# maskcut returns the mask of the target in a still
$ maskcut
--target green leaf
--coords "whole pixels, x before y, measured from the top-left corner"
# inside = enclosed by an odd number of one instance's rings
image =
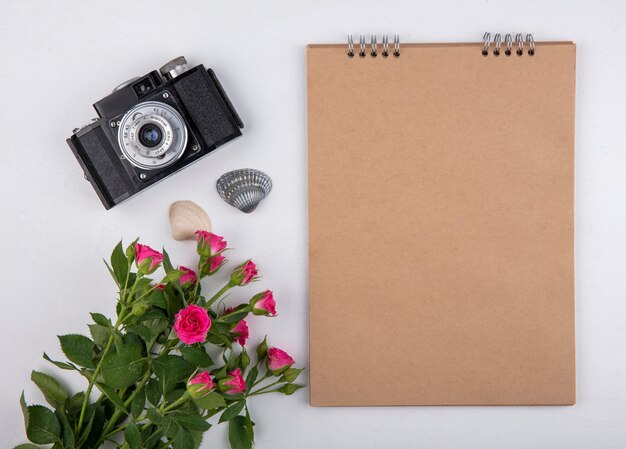
[[[204,432],[195,431],[191,431],[192,436],[194,440],[194,449],[199,449],[202,442]]]
[[[97,324],[90,324],[88,326],[90,330],[91,335],[95,344],[102,348],[106,346],[111,335],[111,328]]]
[[[115,283],[121,288],[121,286],[119,286],[119,284],[114,272],[113,271],[108,262],[104,259],[103,260],[103,261],[107,269]]]
[[[21,444],[13,448],[16,449],[40,449],[39,446],[34,445],[34,444],[27,443],[25,444]]]
[[[118,348],[117,352],[109,353],[104,359],[102,365],[102,375],[106,384],[115,389],[119,389],[131,386],[145,373],[146,361],[142,356],[141,351],[141,346],[136,344],[124,344]]]
[[[176,388],[170,392],[166,395],[165,400],[168,403],[172,403],[176,401],[182,397],[185,393],[186,392],[186,388]]]
[[[226,406],[226,402],[222,396],[216,392],[212,392],[207,395],[199,399],[194,399],[194,403],[200,408],[208,410],[212,410],[218,408]]]
[[[20,406],[23,414],[24,424],[24,428],[27,429],[29,425],[29,418],[28,407],[25,400],[24,394],[23,390],[20,397]]]
[[[211,426],[208,422],[199,415],[184,415],[177,415],[174,419],[183,427],[191,431],[198,431],[203,432],[208,430]]]
[[[230,358],[229,358],[227,363],[226,366],[227,371],[229,371],[229,372],[233,370],[237,367],[238,359],[238,357],[237,357],[231,352]]]
[[[166,272],[173,270],[174,268],[171,262],[169,255],[164,248],[163,248],[162,252],[164,257],[163,260],[163,268],[164,268]]]
[[[85,396],[85,392],[79,392],[67,399],[65,405],[65,409],[67,413],[71,416],[77,417],[80,410],[84,401]]]
[[[244,310],[235,310],[229,314],[222,317],[220,317],[220,321],[231,324],[239,322],[243,319],[249,314],[249,310],[247,308],[248,304],[241,304],[244,306]]]
[[[116,348],[117,349],[121,348],[124,344],[124,342],[121,334],[119,330],[111,329],[111,334],[113,337]]]
[[[175,438],[178,432],[179,427],[178,423],[174,421],[174,419],[169,416],[163,416],[158,413],[155,409],[149,409],[147,415],[148,419],[158,426],[160,431],[166,436],[171,439]]]
[[[174,270],[169,270],[166,275],[162,282],[163,283],[167,283],[165,282],[172,283],[178,281],[183,274],[185,274],[185,271],[173,269]]]
[[[245,381],[247,387],[247,391],[250,392],[252,388],[254,383],[256,380],[258,376],[258,370],[257,366],[255,366],[250,369]]]
[[[135,396],[132,401],[130,405],[130,411],[132,416],[136,418],[140,416],[144,410],[146,398],[145,389],[142,389],[135,393],[134,392]]]
[[[232,449],[251,449],[252,445],[252,441],[246,426],[246,418],[243,416],[237,416],[229,421],[229,441]]]
[[[213,361],[206,351],[204,346],[199,347],[189,346],[181,347],[180,350],[183,358],[194,365],[200,368],[205,368],[209,367],[213,365]]]
[[[58,337],[63,351],[66,356],[70,361],[87,368],[95,368],[92,358],[95,349],[95,345],[92,340],[82,335],[74,334],[60,336]]]
[[[251,442],[254,443],[254,431],[253,426],[254,428],[255,423],[251,420],[249,411],[247,407],[246,406],[245,420],[245,424],[247,432]]]
[[[207,337],[207,341],[216,345],[220,346],[224,346],[230,349],[232,348],[232,343],[230,339],[218,331],[217,326],[212,326],[209,331]]]
[[[166,290],[164,290],[164,295],[167,302],[167,312],[172,319],[183,307],[183,302],[181,296],[170,293]]]
[[[144,277],[136,281],[135,293],[134,296],[136,298],[143,296],[147,291],[148,290],[152,288],[152,279],[147,277]]]
[[[114,389],[104,383],[96,382],[96,385],[101,392],[106,395],[109,400],[118,408],[122,410],[124,413],[129,414],[124,403],[124,402]]]
[[[75,447],[83,447],[88,448],[92,447],[102,434],[105,422],[105,416],[104,407],[92,404],[88,409],[89,420],[77,442]]]
[[[98,313],[90,313],[90,314],[92,318],[95,323],[101,326],[108,327],[113,327],[111,322],[109,318],[108,318],[102,314]]]
[[[55,379],[51,376],[37,371],[32,371],[31,375],[31,379],[38,387],[42,392],[47,402],[54,407],[64,404],[69,395],[65,388]]]
[[[54,443],[60,441],[61,431],[61,425],[53,412],[45,407],[39,405],[27,406],[28,418],[28,426],[26,430],[27,437],[31,442],[39,444],[45,444]]]
[[[173,355],[166,355],[155,359],[152,365],[153,370],[160,382],[161,390],[164,395],[173,390],[177,382],[186,381],[193,372],[194,370],[194,366],[181,357]]]
[[[226,377],[227,375],[227,370],[225,365],[220,368],[216,370],[213,370],[213,374],[214,374],[216,380],[222,379]]]
[[[128,331],[132,332],[137,335],[148,344],[151,341],[152,337],[152,333],[150,329],[146,326],[141,324],[136,324],[138,325],[129,326],[127,327]]]
[[[126,278],[128,274],[129,269],[128,264],[128,260],[125,254],[123,246],[121,240],[116,246],[113,251],[111,255],[111,266],[118,284],[121,288],[125,284]]]
[[[76,370],[78,369],[74,366],[68,363],[56,361],[52,360],[44,351],[43,356],[43,358],[49,362],[53,364],[59,368],[66,370]]]
[[[173,441],[173,446],[172,444],[173,449],[194,449],[194,440],[190,431],[182,427],[179,427],[178,431]]]
[[[284,381],[290,383],[295,381],[302,371],[304,371],[304,368],[300,369],[294,368],[288,368],[283,374],[281,381]]]
[[[72,426],[71,426],[67,417],[63,411],[59,410],[55,410],[55,414],[60,423],[61,423],[62,433],[63,447],[70,448],[74,446],[75,440],[74,432]]]
[[[131,449],[141,449],[142,445],[142,440],[140,432],[135,423],[131,421],[127,426],[124,431],[125,439]]]
[[[169,326],[168,320],[164,317],[160,318],[154,319],[147,321],[143,321],[144,325],[149,328],[152,336],[149,342],[146,343],[147,348],[151,348],[161,335]],[[153,310],[147,314],[149,314],[152,312],[158,312],[157,310]],[[160,316],[162,314],[159,312]]]
[[[157,410],[154,408],[149,408],[146,415],[148,419],[148,420],[157,425],[158,425],[162,422],[163,418],[163,416],[159,414]]]
[[[155,289],[145,298],[145,302],[155,307],[158,307],[162,309],[167,309],[167,304],[164,293],[162,290]]]
[[[297,391],[299,389],[304,388],[304,385],[290,384],[285,384],[280,388],[275,391],[277,391],[282,393],[286,395],[291,395]]]
[[[127,332],[123,335],[122,340],[124,345],[135,345],[142,346],[142,339],[136,334],[132,332]]]
[[[239,415],[245,405],[245,401],[242,400],[237,402],[233,403],[227,408],[225,410],[222,414],[219,420],[219,424],[226,421],[229,421],[235,417]]]
[[[158,380],[155,378],[151,378],[146,385],[145,389],[146,393],[146,398],[153,406],[157,406],[159,403],[162,395]]]

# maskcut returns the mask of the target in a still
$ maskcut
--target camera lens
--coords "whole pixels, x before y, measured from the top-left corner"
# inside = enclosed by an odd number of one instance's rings
[[[118,143],[124,159],[134,166],[144,170],[159,170],[175,163],[181,158],[187,145],[188,134],[184,119],[177,110],[168,104],[155,101],[147,101],[136,105],[127,112],[116,127],[118,131]]]
[[[163,136],[162,131],[160,127],[152,123],[148,123],[140,128],[139,133],[139,139],[142,145],[149,148],[152,148],[160,144]]]

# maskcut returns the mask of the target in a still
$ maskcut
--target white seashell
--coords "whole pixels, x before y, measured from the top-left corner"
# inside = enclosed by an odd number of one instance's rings
[[[185,200],[174,202],[170,207],[169,214],[170,228],[172,237],[176,240],[191,240],[196,238],[195,231],[200,230],[211,231],[211,221],[208,215],[202,208],[192,201]]]
[[[229,172],[221,176],[217,182],[217,191],[224,201],[245,213],[249,213],[255,210],[258,205],[270,192],[272,188],[272,183],[270,178],[264,173],[258,170],[252,169],[242,169]]]

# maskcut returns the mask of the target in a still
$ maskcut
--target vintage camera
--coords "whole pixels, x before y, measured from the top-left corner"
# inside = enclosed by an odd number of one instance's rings
[[[67,141],[83,170],[86,178],[90,182],[107,210],[112,207],[193,162],[231,140],[241,135],[242,122],[227,96],[213,71],[201,65],[189,68],[184,57],[179,57],[161,67],[159,71],[154,71],[126,82],[114,89],[113,93],[93,105],[99,117],[84,127],[77,129]]]

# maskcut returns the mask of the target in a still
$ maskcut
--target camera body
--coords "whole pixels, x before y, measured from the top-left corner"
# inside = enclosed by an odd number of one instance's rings
[[[128,81],[115,88],[113,93],[94,104],[98,116],[87,125],[75,130],[67,142],[82,168],[86,178],[92,185],[106,209],[110,208],[204,156],[229,141],[241,135],[242,122],[212,70],[200,65],[188,68],[185,58],[179,57],[155,71]]]

